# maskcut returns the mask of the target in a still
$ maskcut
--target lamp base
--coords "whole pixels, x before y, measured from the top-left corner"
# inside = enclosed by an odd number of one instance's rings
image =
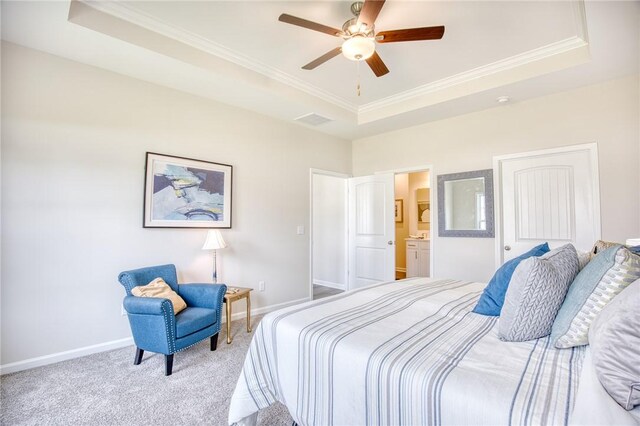
[[[216,250],[212,250],[213,254],[213,258],[212,277],[212,282],[215,284],[217,284],[217,263]]]

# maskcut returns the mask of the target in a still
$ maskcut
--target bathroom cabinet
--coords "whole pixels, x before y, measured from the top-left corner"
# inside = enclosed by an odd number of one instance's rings
[[[430,240],[409,238],[405,240],[406,242],[406,278],[415,277],[430,277]]]

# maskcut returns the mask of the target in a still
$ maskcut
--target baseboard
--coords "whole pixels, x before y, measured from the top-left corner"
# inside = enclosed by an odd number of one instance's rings
[[[112,341],[84,347],[67,351],[52,354],[28,359],[3,365],[0,365],[0,375],[7,374],[60,362],[93,354],[112,350],[133,345],[133,337],[121,339]]]
[[[304,298],[298,299],[293,301],[285,302],[255,309],[254,311],[252,308],[252,316],[255,312],[256,315],[265,314],[273,311],[291,306],[310,301],[311,300],[308,296]]]
[[[133,337],[126,338],[98,344],[38,357],[32,358],[3,365],[0,365],[0,375],[8,374],[56,363],[93,354],[112,350],[134,345]],[[309,301],[309,297],[296,300],[258,308],[251,310],[251,315],[259,315],[301,303]],[[246,308],[240,311],[232,314],[232,320],[241,319],[246,317]],[[227,322],[224,313],[222,316],[222,323]]]
[[[309,301],[309,297],[292,301],[267,306],[254,309],[251,309],[251,316],[265,314],[273,311],[291,306]],[[240,309],[238,312],[232,313],[232,321],[240,319],[246,318],[246,309]],[[225,315],[223,312],[222,319],[221,323],[226,323]]]
[[[342,290],[346,290],[346,287],[342,284],[321,280],[314,279],[313,282],[314,285],[318,285],[332,288]]]
[[[396,272],[399,272],[406,273],[406,268],[396,267]]]

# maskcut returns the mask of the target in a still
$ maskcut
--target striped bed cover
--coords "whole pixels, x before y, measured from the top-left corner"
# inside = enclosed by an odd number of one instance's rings
[[[502,343],[497,336],[497,318],[481,316],[471,312],[486,284],[469,282],[418,278],[372,286],[274,312],[264,317],[256,330],[231,402],[228,424],[246,425],[255,424],[258,411],[277,401],[286,405],[294,420],[301,425],[448,425],[567,424],[573,406],[584,355],[584,347],[560,350],[553,347],[547,338],[521,343]]]

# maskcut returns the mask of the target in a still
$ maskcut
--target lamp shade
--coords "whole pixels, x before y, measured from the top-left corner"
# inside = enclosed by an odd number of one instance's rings
[[[210,229],[207,234],[205,242],[202,248],[204,250],[214,250],[228,247],[222,236],[219,230],[215,229]]]
[[[375,42],[373,38],[358,35],[346,40],[342,45],[342,52],[344,56],[353,61],[365,60],[372,56],[375,51]]]

